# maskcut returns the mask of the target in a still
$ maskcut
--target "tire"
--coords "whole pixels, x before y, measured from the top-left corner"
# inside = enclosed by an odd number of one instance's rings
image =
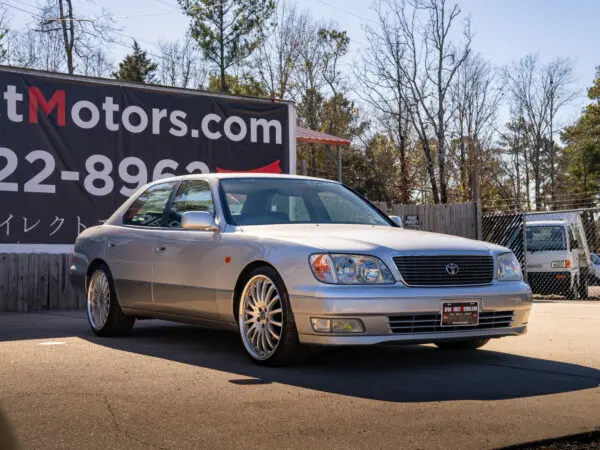
[[[583,281],[578,287],[578,295],[579,299],[587,299],[588,297],[588,283],[585,281]]]
[[[248,274],[238,300],[238,327],[244,348],[252,361],[259,365],[272,366],[278,366],[287,365],[298,361],[303,354],[303,349],[299,342],[296,326],[287,291],[279,274],[271,266],[258,266]]]
[[[475,350],[482,347],[488,343],[490,339],[488,338],[481,339],[468,339],[456,341],[442,341],[433,343],[438,347],[443,350]]]
[[[118,301],[114,284],[110,271],[106,265],[102,264],[95,267],[90,277],[90,281],[87,288],[87,311],[88,321],[92,330],[96,335],[104,337],[113,336],[122,336],[130,333],[135,322],[135,318],[127,316],[122,311]]]

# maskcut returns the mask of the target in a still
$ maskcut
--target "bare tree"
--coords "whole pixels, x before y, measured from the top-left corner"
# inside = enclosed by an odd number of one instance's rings
[[[164,41],[159,43],[160,59],[158,69],[158,77],[159,81],[162,85],[187,88],[188,87],[197,88],[205,84],[206,78],[208,72],[206,64],[202,57],[202,53],[198,50],[195,42],[188,33],[184,38],[168,42]]]
[[[260,81],[267,87],[270,96],[281,99],[288,98],[294,98],[297,88],[294,78],[295,74],[302,62],[303,47],[307,45],[311,37],[309,24],[311,20],[308,12],[299,10],[297,4],[284,1],[279,4],[278,18],[273,33],[259,47],[254,58],[253,65]]]
[[[63,71],[64,67],[64,63],[61,41],[46,33],[40,33],[32,29],[23,32],[17,33],[12,37],[9,50],[7,56],[7,60],[9,64],[22,67],[57,72]]]
[[[457,72],[455,79],[451,86],[451,94],[454,112],[453,116],[454,122],[453,131],[457,137],[459,178],[462,191],[467,194],[472,186],[485,153],[491,143],[496,118],[502,96],[502,90],[496,84],[496,79],[489,62],[485,61],[480,55],[469,55]],[[472,195],[466,195],[464,200],[472,199]]]
[[[403,69],[406,62],[406,47],[400,26],[396,21],[397,16],[389,16],[381,0],[375,7],[378,19],[376,27],[366,26],[365,30],[368,46],[360,55],[354,71],[361,88],[357,93],[381,119],[396,144],[398,156],[400,175],[400,198],[403,203],[410,203],[410,190],[408,178],[407,147],[409,128],[409,92]]]
[[[409,110],[412,124],[419,138],[425,157],[426,167],[430,180],[433,198],[436,203],[446,203],[448,199],[447,190],[447,129],[452,111],[450,107],[450,88],[458,70],[470,54],[471,33],[469,19],[465,20],[462,30],[463,40],[457,43],[451,39],[457,24],[461,11],[457,4],[449,6],[447,0],[386,0],[386,14],[393,15],[398,27],[397,31],[405,43],[405,63],[400,67],[410,93],[411,103]],[[434,148],[437,153],[437,168],[434,167]]]
[[[556,117],[560,109],[570,102],[575,95],[572,89],[572,63],[569,59],[558,58],[546,65],[542,65],[537,54],[530,54],[506,67],[503,73],[511,98],[513,108],[521,113],[531,134],[531,147],[528,158],[534,185],[534,196],[536,209],[541,209],[543,202],[543,183],[547,175],[550,180],[549,184],[552,200],[554,200],[556,185],[556,147],[554,139]],[[545,164],[550,169],[545,172]]]
[[[82,57],[81,60],[81,73],[86,76],[90,76],[104,78],[108,78],[112,72],[114,67],[113,63],[101,48],[98,48],[89,54]]]
[[[113,35],[117,30],[110,13],[105,10],[97,17],[79,17],[74,13],[73,0],[47,0],[46,4],[41,9],[41,13],[37,31],[47,35],[50,39],[59,41],[62,48],[67,73],[71,74],[75,73],[78,63],[92,53],[96,52],[99,46],[107,42],[114,42]]]

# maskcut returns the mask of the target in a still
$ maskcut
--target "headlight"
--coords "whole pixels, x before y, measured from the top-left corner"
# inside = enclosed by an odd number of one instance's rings
[[[551,267],[554,268],[570,268],[570,260],[559,260],[557,261],[552,261],[551,263]]]
[[[500,281],[514,281],[523,279],[522,271],[519,263],[515,255],[511,252],[502,254],[497,257],[497,279]]]
[[[378,258],[371,256],[343,254],[315,254],[310,256],[309,261],[314,276],[321,282],[333,284],[390,284],[395,282],[394,278],[385,264]]]

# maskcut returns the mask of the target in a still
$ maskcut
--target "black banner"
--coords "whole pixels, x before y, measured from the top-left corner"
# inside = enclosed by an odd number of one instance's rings
[[[84,228],[95,225],[108,218],[117,207],[139,187],[150,181],[168,176],[203,172],[249,171],[279,173],[289,172],[289,119],[288,104],[166,89],[149,88],[68,77],[38,75],[4,68],[0,72],[0,243],[25,243],[70,244]]]

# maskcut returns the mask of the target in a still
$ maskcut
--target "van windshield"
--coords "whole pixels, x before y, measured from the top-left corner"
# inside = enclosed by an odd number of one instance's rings
[[[566,235],[564,227],[560,226],[538,226],[527,226],[527,251],[556,251],[567,250]]]

